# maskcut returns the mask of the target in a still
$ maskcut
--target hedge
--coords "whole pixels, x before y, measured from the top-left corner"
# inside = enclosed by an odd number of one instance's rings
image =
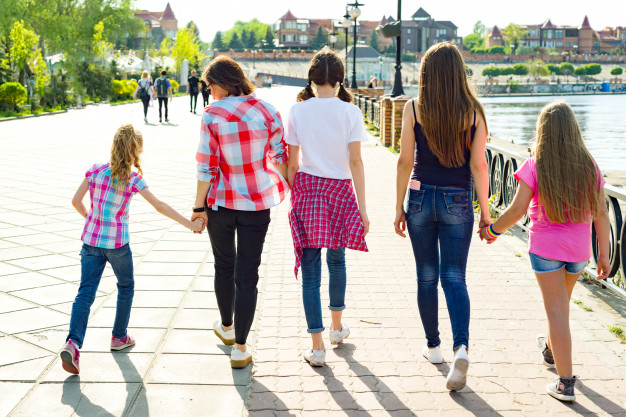
[[[6,82],[0,86],[0,102],[7,103],[12,106],[17,106],[26,102],[27,98],[27,91],[20,83],[14,82]]]

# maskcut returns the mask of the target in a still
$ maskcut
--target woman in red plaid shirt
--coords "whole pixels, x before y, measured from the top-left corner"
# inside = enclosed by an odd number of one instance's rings
[[[349,334],[349,329],[341,320],[346,288],[345,248],[368,251],[364,238],[369,228],[365,202],[364,170],[360,150],[361,142],[368,141],[361,112],[355,105],[351,104],[352,96],[343,86],[344,70],[342,62],[334,52],[319,52],[313,58],[309,69],[307,86],[298,96],[298,103],[293,106],[289,115],[286,133],[286,141],[289,146],[288,178],[292,188],[291,207],[289,217],[296,255],[295,274],[302,266],[302,294],[308,330],[312,337],[312,348],[304,353],[304,357],[312,366],[322,366],[325,362],[325,350],[322,336],[323,328],[320,296],[321,274],[321,248],[327,248],[326,257],[330,277],[329,291],[332,322],[329,337],[332,345],[340,344]],[[315,84],[317,96],[313,91],[311,84]],[[353,190],[353,180],[356,193],[356,199]]]
[[[286,175],[287,152],[283,137],[283,126],[280,116],[273,106],[253,96],[253,87],[237,63],[229,58],[222,56],[212,61],[204,71],[202,77],[210,90],[214,101],[203,113],[200,144],[197,152],[198,172],[197,194],[192,219],[202,217],[208,229],[215,261],[215,290],[220,316],[214,323],[214,333],[227,345],[235,345],[231,352],[231,367],[243,369],[251,360],[251,354],[246,348],[246,341],[253,321],[257,298],[258,268],[260,264],[263,245],[270,221],[270,209],[283,201],[288,190]]]

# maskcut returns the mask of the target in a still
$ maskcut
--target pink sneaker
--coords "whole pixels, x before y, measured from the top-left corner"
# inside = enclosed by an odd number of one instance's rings
[[[60,357],[62,361],[62,365],[63,369],[72,374],[79,374],[79,359],[80,353],[78,348],[70,338],[66,344],[63,349],[60,353]]]
[[[114,337],[112,337],[111,344],[111,350],[115,350],[116,351],[124,349],[131,346],[135,345],[135,341],[131,336],[127,334],[124,338],[118,339]]]

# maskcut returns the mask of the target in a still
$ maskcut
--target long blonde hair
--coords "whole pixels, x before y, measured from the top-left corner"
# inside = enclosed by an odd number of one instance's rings
[[[599,208],[598,203],[600,181],[599,177],[600,173],[591,155],[586,147],[576,118],[570,106],[562,101],[556,101],[545,106],[540,113],[537,123],[536,143],[534,153],[536,160],[539,198],[544,208],[548,220],[553,223],[564,223],[570,221],[576,223],[586,222],[590,215],[596,214]]]
[[[143,149],[143,139],[141,133],[135,129],[132,124],[124,124],[116,131],[111,149],[110,169],[111,171],[111,180],[115,188],[124,188],[127,183],[133,165],[137,168],[138,172],[142,174],[140,155]]]
[[[420,71],[419,90],[417,99],[422,129],[425,135],[430,150],[444,167],[461,167],[465,162],[465,152],[470,148],[472,140],[471,133],[471,128],[474,122],[474,112],[478,113],[486,123],[484,110],[468,80],[465,63],[461,54],[455,45],[448,42],[436,44],[430,47],[422,59]]]

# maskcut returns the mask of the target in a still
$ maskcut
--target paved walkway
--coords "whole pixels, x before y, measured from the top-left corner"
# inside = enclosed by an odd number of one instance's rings
[[[573,295],[593,312],[571,305],[575,371],[581,378],[576,405],[565,405],[543,394],[546,383],[555,375],[542,366],[533,338],[546,327],[541,298],[529,265],[523,240],[510,234],[489,247],[476,240],[471,247],[468,284],[472,303],[469,385],[462,392],[450,394],[444,387],[449,362],[434,367],[419,354],[424,341],[416,303],[415,267],[409,242],[392,233],[393,191],[396,156],[372,142],[364,147],[369,211],[372,227],[368,240],[370,253],[348,252],[349,276],[345,320],[353,333],[341,347],[327,350],[328,367],[312,368],[302,361],[301,353],[309,344],[298,284],[293,275],[293,253],[285,203],[275,210],[263,257],[257,318],[250,337],[256,363],[243,370],[231,370],[226,349],[210,330],[217,311],[213,288],[213,264],[207,235],[197,236],[155,212],[139,195],[131,205],[131,246],[135,257],[136,293],[129,329],[139,342],[130,351],[111,353],[108,347],[115,306],[115,279],[107,268],[94,306],[81,358],[81,376],[67,376],[57,358],[67,331],[71,306],[80,278],[79,259],[81,219],[69,202],[88,165],[107,158],[113,133],[120,123],[133,120],[145,135],[145,175],[153,193],[187,215],[195,194],[195,156],[200,119],[186,110],[186,99],[174,99],[170,125],[142,124],[140,105],[93,107],[60,115],[0,123],[0,410],[0,416],[324,416],[499,416],[596,415],[626,416],[626,347],[607,331],[606,324],[626,324],[624,308],[610,308],[603,300],[611,296],[593,286],[578,285]],[[281,88],[260,92],[286,113],[295,90]],[[441,294],[441,330],[446,362],[452,358],[449,320]],[[156,108],[148,117],[154,122]]]

